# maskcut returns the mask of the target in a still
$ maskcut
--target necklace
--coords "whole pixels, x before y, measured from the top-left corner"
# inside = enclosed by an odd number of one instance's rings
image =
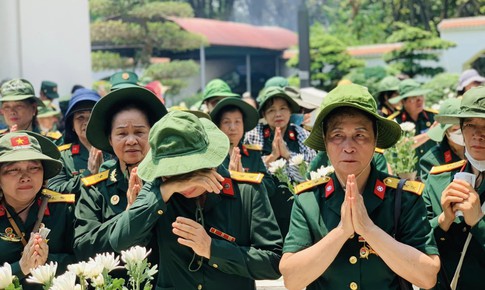
[[[18,215],[19,215],[25,211],[29,208],[31,207],[35,200],[35,196],[34,199],[33,198],[31,202],[29,202],[29,203],[26,207],[15,213]]]

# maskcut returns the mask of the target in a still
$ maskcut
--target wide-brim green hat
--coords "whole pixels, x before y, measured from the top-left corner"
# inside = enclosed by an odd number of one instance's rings
[[[458,113],[452,114],[439,114],[435,116],[435,120],[443,124],[460,124],[460,119],[469,118],[485,118],[485,86],[480,86],[471,89],[464,94],[461,100],[460,105],[460,109]]]
[[[118,89],[112,91],[102,98],[94,105],[86,130],[86,136],[89,142],[96,148],[109,153],[114,154],[112,147],[109,142],[109,132],[107,132],[108,124],[113,120],[109,119],[116,113],[113,109],[124,104],[132,103],[141,106],[146,112],[148,119],[160,120],[167,112],[166,108],[160,100],[149,90],[137,85],[131,85]]]
[[[379,115],[377,111],[377,105],[373,96],[369,93],[367,88],[356,84],[350,84],[338,86],[326,95],[322,103],[322,108],[316,119],[313,129],[308,138],[305,140],[304,144],[316,150],[326,151],[325,144],[323,138],[323,128],[322,123],[326,116],[335,109],[339,107],[352,107],[360,110],[372,116],[377,121],[377,141],[376,146],[383,149],[391,147],[398,141],[401,136],[401,127],[395,122]]]
[[[211,121],[204,118],[197,118],[194,114],[182,111],[171,111],[151,128],[149,140],[150,150],[138,167],[138,175],[144,180],[151,181],[159,177],[180,175],[201,169],[218,167],[224,160],[228,154],[229,150],[229,138]]]
[[[56,145],[48,139],[36,133],[28,131],[17,131],[15,132],[7,133],[0,138],[0,163],[14,162],[36,160],[42,161],[44,173],[44,179],[52,178],[58,174],[62,168],[62,162],[58,160],[60,157],[60,153]]]
[[[243,114],[244,131],[247,132],[255,128],[258,123],[259,119],[258,111],[253,107],[241,99],[233,97],[229,97],[223,99],[219,101],[210,114],[212,120],[217,120],[222,111],[229,106],[234,106],[241,110]],[[215,124],[218,126],[221,124]]]
[[[460,112],[460,107],[461,99],[454,98],[452,99],[447,99],[440,105],[439,114],[435,115],[435,119],[437,115],[438,116],[445,115],[456,114]],[[440,142],[443,140],[445,133],[453,124],[439,124],[439,125],[429,129],[426,134],[430,137],[430,139],[436,142]]]
[[[272,86],[272,87],[265,88],[262,92],[259,98],[260,98],[260,102],[258,111],[260,116],[263,117],[264,110],[265,108],[265,104],[270,100],[275,98],[279,98],[283,99],[287,101],[290,107],[291,113],[298,113],[300,109],[300,107],[296,101],[292,98],[284,88],[276,86]]]
[[[42,101],[42,100],[33,95],[14,95],[10,96],[5,96],[1,98],[0,99],[0,103],[11,101],[22,101],[26,100],[31,99],[36,102],[37,107],[43,108],[45,105]]]
[[[397,96],[388,100],[390,104],[396,104],[400,102],[402,100],[409,97],[424,96],[429,93],[431,92],[431,90],[422,88],[420,83],[415,80],[411,79],[407,79],[400,82],[398,92],[399,90],[399,96]]]
[[[227,83],[222,80],[218,79],[214,79],[207,84],[204,90],[203,97],[203,102],[207,101],[212,98],[217,97],[239,97],[239,95],[235,93],[232,92],[230,87]]]

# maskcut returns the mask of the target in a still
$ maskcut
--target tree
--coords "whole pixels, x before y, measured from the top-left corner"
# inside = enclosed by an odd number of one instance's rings
[[[427,65],[427,63],[439,61],[438,51],[456,46],[453,42],[443,40],[434,34],[416,27],[412,27],[403,23],[395,23],[396,29],[387,39],[387,43],[402,43],[402,47],[398,49],[385,54],[383,59],[388,63],[390,63],[392,67],[411,77],[418,75],[427,76],[433,76],[444,71],[442,67]]]
[[[346,49],[346,45],[337,38],[328,34],[321,25],[317,24],[312,26],[310,33],[310,55],[311,63],[310,67],[311,73],[311,81],[312,85],[327,91],[333,89],[342,78],[351,71],[351,69],[364,66],[364,62],[356,59],[349,55]],[[298,55],[288,61],[287,65],[294,67],[298,67]]]
[[[360,67],[352,70],[349,74],[343,78],[348,79],[353,83],[361,85],[367,87],[369,91],[373,96],[377,96],[378,84],[383,78],[389,75],[396,75],[400,72],[388,67],[377,66],[373,67]]]

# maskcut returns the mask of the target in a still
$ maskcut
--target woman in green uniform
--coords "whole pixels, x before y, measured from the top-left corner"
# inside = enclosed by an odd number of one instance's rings
[[[56,175],[62,169],[62,164],[59,160],[59,152],[54,144],[46,138],[35,133],[24,131],[19,131],[5,134],[0,140],[0,187],[1,191],[0,204],[0,264],[7,262],[12,266],[12,274],[19,278],[24,289],[36,289],[34,285],[26,282],[25,277],[29,275],[31,269],[51,261],[58,262],[57,273],[61,274],[67,269],[67,265],[75,261],[72,250],[73,224],[74,217],[73,210],[74,196],[45,190],[43,186],[46,180]],[[45,234],[48,228],[50,231],[46,237]]]
[[[288,289],[361,289],[400,289],[399,276],[420,287],[427,288],[434,286],[440,263],[437,249],[429,223],[425,220],[426,208],[420,196],[423,184],[415,181],[406,181],[401,189],[401,199],[396,199],[399,180],[377,170],[371,161],[376,147],[389,148],[400,138],[401,130],[398,124],[379,116],[375,100],[365,87],[352,84],[335,88],[325,98],[322,110],[318,116],[311,134],[305,143],[313,149],[326,151],[335,169],[334,173],[318,182],[310,181],[298,187],[299,195],[295,198],[289,232],[286,238],[280,268]]]
[[[302,143],[308,137],[309,133],[301,127],[290,123],[291,114],[299,112],[299,106],[288,94],[285,89],[277,86],[272,86],[265,88],[260,97],[259,115],[266,120],[267,124],[259,124],[252,130],[246,133],[244,144],[256,144],[262,148],[263,161],[268,169],[270,163],[280,159],[284,159],[289,163],[290,159],[298,154],[302,154],[305,162],[309,163],[316,156],[316,152]],[[269,192],[270,200],[283,236],[284,238],[288,231],[291,209],[293,203],[292,194],[285,183],[281,182],[274,176],[273,177],[278,189],[273,193]],[[300,174],[297,166],[290,165],[287,173],[292,182],[302,182],[306,178]]]
[[[263,181],[266,190],[272,194],[275,189],[275,186],[272,178],[268,173],[266,168],[261,158],[261,152],[262,148],[258,145],[248,144],[243,144],[244,134],[256,127],[259,118],[257,110],[241,99],[233,97],[227,97],[218,102],[210,114],[213,121],[228,138],[230,143],[229,154],[222,164],[232,172],[241,172],[260,173],[264,175]]]
[[[454,289],[481,289],[483,285],[483,278],[485,274],[485,220],[484,216],[485,188],[484,176],[485,168],[485,87],[481,86],[467,91],[462,98],[459,113],[455,114],[437,116],[437,120],[442,124],[460,124],[465,144],[465,160],[434,167],[430,171],[423,196],[427,206],[428,214],[440,252],[442,266],[435,289],[450,289],[450,284],[454,284]],[[463,180],[459,175],[465,175],[468,181]]]
[[[93,107],[100,98],[98,94],[92,90],[82,88],[75,91],[69,102],[65,117],[65,130],[64,145],[58,146],[61,153],[61,160],[64,166],[60,173],[49,180],[48,187],[55,191],[69,193],[74,193],[79,198],[82,186],[81,178],[98,173],[99,168],[104,158],[101,151],[91,146],[86,136],[86,130],[89,118]],[[109,160],[108,154],[104,154]]]
[[[229,139],[210,121],[204,118],[197,118],[193,113],[174,111],[169,113],[152,127],[150,134],[150,151],[138,168],[138,173],[142,179],[147,181],[133,205],[120,216],[110,236],[111,245],[117,250],[143,243],[153,228],[156,232],[158,247],[160,253],[157,289],[216,289],[255,290],[255,279],[277,279],[280,275],[278,271],[282,239],[267,197],[259,184],[234,179],[221,164],[226,157],[229,149]]]
[[[103,151],[116,155],[117,160],[103,166],[106,170],[82,179],[84,186],[75,211],[76,218],[74,248],[77,257],[82,260],[94,257],[96,253],[109,252],[114,251],[109,242],[109,233],[116,220],[116,216],[125,211],[134,200],[142,185],[136,174],[136,168],[148,152],[148,133],[153,124],[166,114],[166,108],[156,96],[150,91],[137,85],[138,78],[134,73],[122,72],[112,76],[111,81],[113,85],[110,93],[97,102],[92,111],[86,133],[87,138],[91,145]]]

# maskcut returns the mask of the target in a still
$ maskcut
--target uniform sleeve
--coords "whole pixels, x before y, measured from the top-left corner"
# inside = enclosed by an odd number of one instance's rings
[[[473,237],[479,244],[484,251],[485,249],[485,216],[473,227],[472,227],[470,231]]]
[[[431,169],[435,164],[432,163],[431,158],[432,155],[428,152],[419,160],[419,165],[420,177],[422,182],[426,182],[426,181],[428,178],[429,173]]]
[[[75,213],[76,220],[75,225],[74,251],[78,260],[86,260],[91,257],[94,257],[97,253],[112,252],[113,250],[109,243],[109,234],[111,231],[114,224],[119,217],[118,215],[106,221],[105,222],[102,213],[106,205],[102,195],[94,185],[90,187],[81,189],[81,195],[76,206]]]
[[[223,272],[253,279],[276,279],[281,276],[279,269],[279,262],[281,258],[281,251],[282,241],[281,234],[267,196],[263,194],[259,187],[255,187],[247,185],[243,185],[240,189],[245,208],[250,222],[250,246],[240,246],[235,243],[224,240],[212,239],[211,248],[211,257],[208,262],[212,266],[217,265],[218,269]]]
[[[378,153],[374,153],[373,157],[376,167],[377,170],[383,172],[388,173],[388,168],[387,164],[388,164],[384,154]]]
[[[81,174],[73,176],[67,172],[70,170],[72,171],[74,166],[72,157],[67,153],[61,152],[63,168],[60,173],[49,180],[47,187],[52,190],[57,192],[64,193],[73,193],[76,195],[76,199],[78,199],[80,195],[82,186],[81,178],[91,175],[90,170],[86,170]]]
[[[294,203],[292,209],[289,230],[284,242],[283,253],[295,253],[311,246],[313,243],[311,235],[311,231],[303,209],[302,205],[300,201],[301,196],[295,196]],[[302,193],[305,194],[314,194],[312,193]]]
[[[125,250],[132,246],[142,244],[146,245],[150,241],[152,229],[157,221],[166,211],[167,206],[163,200],[159,188],[159,182],[149,182],[144,185],[135,201],[128,210],[121,213],[109,236],[109,241],[112,247],[117,251]]]
[[[62,204],[65,208],[65,233],[63,243],[62,253],[49,253],[47,262],[53,261],[58,263],[57,274],[63,274],[67,270],[67,266],[76,262],[75,256],[73,252],[74,222],[74,204]]]

